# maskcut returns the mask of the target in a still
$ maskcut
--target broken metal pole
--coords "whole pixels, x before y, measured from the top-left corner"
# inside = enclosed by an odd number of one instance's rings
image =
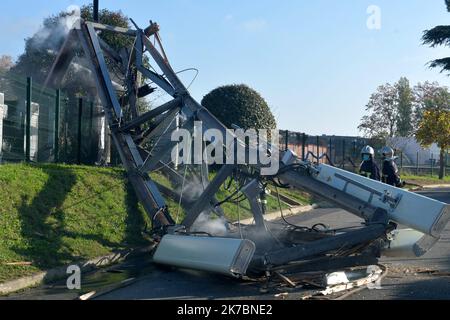
[[[178,98],[168,102],[157,108],[151,110],[146,113],[143,114],[139,117],[127,123],[120,127],[120,130],[125,132],[135,128],[150,120],[159,115],[165,112],[173,109],[180,106],[181,104],[181,100],[182,99]]]
[[[368,221],[374,216],[378,208],[375,207],[359,199],[318,181],[307,175],[304,175],[294,171],[289,171],[281,175],[280,179],[285,183],[311,193],[316,196],[338,205],[342,208]]]
[[[370,225],[359,230],[348,232],[344,234],[331,237],[305,244],[300,244],[295,247],[278,250],[279,251],[270,252],[263,257],[254,260],[254,268],[263,269],[267,266],[280,266],[292,262],[328,253],[334,250],[345,248],[350,248],[354,246],[373,241],[385,235],[388,228],[386,225],[379,223]]]

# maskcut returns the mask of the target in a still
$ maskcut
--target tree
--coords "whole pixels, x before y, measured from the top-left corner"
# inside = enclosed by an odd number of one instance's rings
[[[93,21],[93,5],[81,7],[80,12],[72,11],[65,11],[44,19],[42,28],[31,37],[25,39],[25,50],[23,54],[19,56],[16,66],[10,70],[17,75],[30,76],[38,83],[43,83],[47,77],[53,63],[69,31],[80,16],[83,20]],[[80,64],[70,69],[61,88],[73,95],[83,95],[93,99],[97,96],[94,80],[86,76],[86,69],[78,67],[83,64],[83,59],[81,49],[76,55],[75,62]],[[129,18],[120,11],[117,12],[104,9],[99,12],[99,19],[101,23],[130,28]],[[118,35],[108,31],[104,31],[99,36],[113,48],[117,50],[126,47],[131,48],[133,44],[132,39],[123,35]]]
[[[436,109],[424,111],[422,122],[420,122],[419,128],[416,134],[416,138],[422,146],[427,147],[436,142],[440,150],[440,165],[439,178],[443,179],[445,175],[445,155],[446,151],[450,146],[450,110]]]
[[[276,121],[266,101],[262,98],[260,94],[246,85],[232,85],[222,86],[212,91],[203,98],[201,104],[220,120],[226,127],[231,128],[233,124],[245,129],[276,129]]]
[[[414,122],[416,127],[418,127],[423,117],[424,112],[437,109],[438,110],[450,110],[450,93],[447,87],[440,86],[437,82],[426,82],[417,84],[414,88],[415,102],[415,108]]]
[[[399,118],[399,114],[397,106],[397,96],[398,96],[396,87],[389,84],[385,84],[378,87],[376,92],[371,95],[369,102],[366,106],[366,110],[370,114],[364,116],[361,121],[361,124],[357,127],[367,137],[372,138],[385,139],[389,137],[393,137],[397,131],[397,123]]]
[[[25,50],[19,57],[16,65],[10,70],[10,74],[24,77],[31,76],[34,83],[42,84],[46,79],[58,53],[62,46],[69,32],[80,17],[85,20],[93,21],[93,6],[82,6],[79,11],[75,8],[71,11],[64,11],[46,18],[39,31],[25,40]],[[67,122],[69,138],[64,140],[65,148],[68,158],[74,158],[76,151],[75,144],[70,142],[76,141],[76,136],[78,125],[76,121],[70,121],[76,119],[77,105],[77,97],[81,96],[95,102],[98,98],[96,83],[87,66],[83,50],[80,45],[76,50],[74,59],[63,80],[58,86],[69,97],[69,106],[64,116]],[[129,18],[120,11],[112,11],[104,9],[99,12],[99,19],[101,23],[128,28],[131,27]],[[99,35],[109,46],[117,50],[125,48],[132,49],[134,39],[103,30]],[[120,85],[124,85],[124,81],[117,76],[112,64],[109,59],[105,57],[107,65],[111,72],[111,79]],[[140,99],[139,106],[144,109],[149,106],[145,99]],[[105,145],[108,145],[109,135],[105,135]],[[110,150],[105,150],[105,159]],[[101,135],[93,135],[94,140]]]
[[[450,26],[439,25],[432,29],[424,31],[422,39],[424,45],[429,45],[430,47],[434,47],[443,45],[446,46],[450,46]],[[444,58],[438,59],[431,61],[429,65],[432,68],[441,68],[441,72],[450,71],[450,57],[446,57]],[[450,0],[445,0],[446,6],[448,11],[450,12]]]
[[[12,57],[8,55],[3,55],[1,56],[0,57],[0,72],[4,72],[2,73],[9,71],[14,65]]]
[[[410,86],[408,78],[402,77],[396,84],[395,86],[397,90],[397,106],[398,110],[397,129],[397,135],[403,137],[408,137],[414,134],[413,117],[414,119],[413,104],[413,98],[414,100],[413,92]]]

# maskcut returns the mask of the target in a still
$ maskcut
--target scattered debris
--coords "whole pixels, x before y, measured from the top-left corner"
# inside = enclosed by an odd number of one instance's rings
[[[288,297],[289,295],[289,293],[285,292],[283,293],[277,294],[276,293],[275,298],[280,298],[284,299]]]

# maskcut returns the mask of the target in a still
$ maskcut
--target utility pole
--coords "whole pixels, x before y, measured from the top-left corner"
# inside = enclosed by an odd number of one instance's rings
[[[99,22],[99,0],[93,0],[93,18],[94,22]]]

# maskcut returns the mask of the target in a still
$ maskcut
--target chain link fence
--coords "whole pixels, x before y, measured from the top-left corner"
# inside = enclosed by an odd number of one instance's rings
[[[20,77],[8,73],[0,75],[0,162],[56,162],[72,164],[108,164],[119,165],[120,161],[117,153],[111,145],[102,107],[96,102],[69,94],[60,90],[49,90],[33,82],[31,78]],[[361,160],[360,149],[369,144],[376,150],[380,150],[384,145],[385,141],[355,137],[331,136],[313,136],[298,132],[280,131],[280,145],[294,151],[299,157],[315,162],[330,164],[354,172],[358,170]],[[410,159],[399,149],[397,163],[403,173],[421,175],[436,175],[439,170],[439,154],[433,154],[427,159],[421,159],[425,156],[417,151],[417,159]],[[449,153],[445,156],[446,172],[450,172]],[[381,164],[381,155],[376,151],[376,161]]]
[[[26,161],[35,162],[59,162],[71,164],[94,164],[100,162],[105,162],[105,147],[106,129],[101,106],[93,101],[79,97],[72,96],[59,90],[49,90],[33,82],[31,78],[20,77],[9,74],[0,74],[0,159],[1,163]]]
[[[375,156],[375,160],[381,167],[382,161],[381,155],[378,151],[385,146],[385,141],[377,139],[370,139],[359,137],[329,136],[324,135],[320,136],[313,136],[303,133],[282,130],[280,133],[280,146],[284,149],[290,149],[296,153],[300,158],[309,160],[316,163],[324,163],[339,167],[352,172],[357,172],[362,161],[360,152],[364,146],[371,145],[376,151]],[[412,157],[408,157],[400,150],[395,150],[397,157],[396,162],[403,174],[424,175],[437,175],[439,171],[439,154],[435,154],[431,153],[429,157],[424,156],[422,152],[417,152],[417,156]],[[445,158],[446,173],[450,172],[450,156],[447,151]]]

